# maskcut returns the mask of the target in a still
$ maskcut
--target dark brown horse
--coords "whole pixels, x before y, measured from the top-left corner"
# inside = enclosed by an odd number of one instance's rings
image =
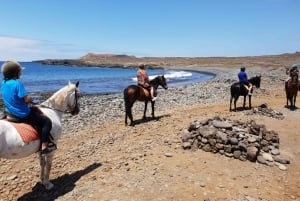
[[[243,109],[245,109],[246,99],[247,94],[249,97],[249,109],[251,109],[251,99],[252,95],[248,95],[248,91],[242,83],[238,82],[237,82],[231,85],[231,90],[230,107],[230,111],[232,111],[232,101],[234,98],[234,111],[236,111],[236,103],[239,97],[240,96],[244,96]],[[249,82],[254,86],[255,86],[258,88],[260,88],[261,76],[256,76],[251,78],[247,81]],[[253,92],[253,88],[252,87],[251,93]]]
[[[295,74],[285,83],[286,99],[286,107],[292,110],[296,109],[296,105],[295,107],[297,93],[299,89],[299,85],[298,76],[299,75]],[[290,106],[289,104],[290,102]]]
[[[147,118],[146,117],[147,105],[149,101],[151,101],[152,111],[151,116],[152,114],[152,118],[155,118],[154,111],[154,107],[155,101],[152,101],[150,92],[146,89],[140,86],[135,85],[131,85],[126,88],[125,88],[123,92],[124,96],[125,108],[126,113],[125,116],[125,125],[127,125],[127,117],[129,117],[130,121],[130,126],[133,126],[132,106],[136,100],[145,102],[144,112],[143,115],[143,119]],[[168,87],[164,75],[160,76],[158,76],[154,78],[154,79],[150,81],[150,85],[154,87],[154,93],[156,96],[157,92],[157,87],[161,86],[165,89],[169,88]]]

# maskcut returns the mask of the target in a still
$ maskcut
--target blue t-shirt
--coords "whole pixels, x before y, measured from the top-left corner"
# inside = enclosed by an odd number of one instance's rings
[[[11,79],[6,81],[4,79],[2,82],[1,88],[2,92],[2,96],[5,106],[5,111],[11,113],[20,118],[23,118],[29,115],[30,111],[30,109],[26,102],[25,104],[24,97],[28,95],[27,94],[23,84],[18,80]]]
[[[247,84],[248,82],[248,80],[246,72],[242,71],[241,70],[238,74],[239,81],[244,84]]]

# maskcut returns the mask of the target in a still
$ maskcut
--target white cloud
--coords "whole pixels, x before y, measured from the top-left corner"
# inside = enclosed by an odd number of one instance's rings
[[[87,52],[83,50],[78,50],[78,48],[74,48],[74,46],[67,44],[55,44],[54,42],[38,40],[8,36],[0,36],[0,60],[4,61],[8,60],[25,61],[29,61],[47,59],[75,59],[81,57]]]

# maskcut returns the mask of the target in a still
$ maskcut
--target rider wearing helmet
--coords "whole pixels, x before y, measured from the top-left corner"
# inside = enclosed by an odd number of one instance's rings
[[[293,64],[290,69],[288,67],[286,70],[286,74],[290,76],[287,81],[293,76],[296,75],[298,76],[299,75],[298,66],[297,64]]]
[[[31,101],[31,97],[27,93],[22,83],[19,79],[22,71],[24,69],[18,62],[12,61],[8,61],[2,64],[1,71],[3,75],[3,80],[1,85],[2,97],[5,107],[5,111],[8,115],[12,116],[20,122],[28,123],[39,128],[41,128],[41,132],[39,132],[41,136],[41,154],[46,154],[56,149],[56,145],[50,141],[50,131],[52,127],[52,123],[49,118],[30,108],[28,105]]]
[[[248,95],[252,95],[251,91],[252,89],[252,84],[249,82],[248,81],[247,73],[245,71],[246,68],[243,65],[240,69],[240,72],[238,74],[239,82],[243,84],[248,91]]]

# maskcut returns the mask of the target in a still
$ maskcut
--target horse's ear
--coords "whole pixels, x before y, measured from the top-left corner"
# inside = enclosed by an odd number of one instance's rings
[[[79,81],[78,80],[75,84],[75,85],[77,89],[79,85]]]
[[[69,79],[68,83],[69,87],[71,85],[71,81]]]

